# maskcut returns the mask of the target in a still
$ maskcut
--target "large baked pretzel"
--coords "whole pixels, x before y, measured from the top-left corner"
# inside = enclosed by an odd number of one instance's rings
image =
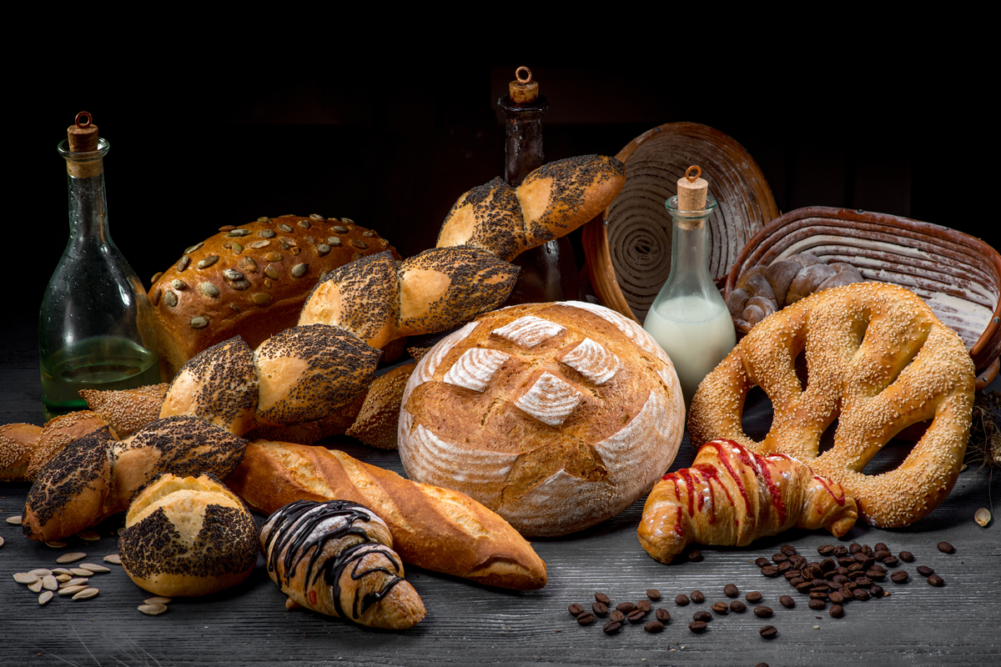
[[[787,307],[758,324],[703,381],[692,401],[688,424],[693,444],[727,437],[761,454],[783,453],[809,464],[817,473],[837,481],[855,497],[862,517],[879,527],[904,527],[930,513],[949,494],[959,474],[969,434],[974,388],[974,366],[959,336],[939,321],[919,297],[898,286],[868,282],[822,291]],[[934,420],[898,469],[878,475],[865,475],[863,468],[886,443],[907,426],[930,419]],[[741,428],[741,414],[748,391],[760,385],[775,407],[771,429],[763,441],[755,443]],[[821,436],[834,419],[839,419],[833,447],[818,456]],[[803,387],[795,371],[796,358],[805,350],[808,383]]]

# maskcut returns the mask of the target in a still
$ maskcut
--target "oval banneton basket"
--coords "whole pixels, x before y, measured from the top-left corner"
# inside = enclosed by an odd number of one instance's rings
[[[605,305],[641,323],[670,271],[672,221],[665,207],[666,200],[676,194],[676,184],[690,165],[699,165],[719,206],[710,219],[710,274],[719,280],[723,280],[745,244],[766,224],[779,214],[770,188],[759,167],[741,145],[724,133],[698,123],[678,122],[655,127],[636,138],[615,156],[626,165],[626,180],[623,189],[603,215],[584,226],[582,240],[589,278],[596,293]]]
[[[742,274],[753,267],[807,251],[826,262],[845,262],[855,267],[866,280],[891,283],[910,289],[924,300],[940,320],[957,332],[966,344],[978,373],[977,384],[981,389],[997,375],[1001,337],[1001,254],[979,239],[946,227],[887,214],[827,207],[806,207],[789,212],[771,222],[755,235],[740,254],[727,276],[724,295],[729,296]],[[747,333],[750,328],[740,319],[738,335]]]

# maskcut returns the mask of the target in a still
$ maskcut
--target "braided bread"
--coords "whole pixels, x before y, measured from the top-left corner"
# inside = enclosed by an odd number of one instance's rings
[[[734,441],[716,440],[701,447],[691,468],[667,474],[654,487],[646,501],[638,531],[639,542],[655,560],[668,563],[690,543],[732,546],[746,546],[759,537],[774,535],[793,527],[809,529],[827,528],[838,538],[853,527],[857,518],[856,504],[840,485],[815,475],[808,466],[782,454],[759,456]]]
[[[960,336],[941,323],[917,295],[894,285],[866,282],[822,291],[799,301],[758,324],[703,381],[693,399],[688,424],[693,442],[729,438],[760,454],[781,453],[795,457],[845,487],[857,501],[860,515],[875,526],[904,527],[930,513],[951,491],[962,463],[970,428],[974,386],[974,367]],[[875,476],[862,471],[875,454],[904,427],[927,420],[934,420],[898,469]],[[763,442],[752,441],[741,429],[741,410],[751,387],[759,385],[770,398],[775,412],[771,428]],[[836,418],[839,422],[832,449],[819,455],[820,436]],[[795,372],[795,360],[804,350],[809,382],[803,387]]]

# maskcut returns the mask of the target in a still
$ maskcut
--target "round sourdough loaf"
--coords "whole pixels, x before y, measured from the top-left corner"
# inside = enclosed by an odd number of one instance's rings
[[[490,508],[527,536],[556,536],[587,528],[621,512],[648,491],[667,470],[676,455],[684,429],[684,406],[677,376],[670,359],[640,326],[609,309],[582,302],[519,305],[486,314],[442,340],[422,358],[409,380],[403,396],[398,429],[399,451],[410,479],[462,491]]]

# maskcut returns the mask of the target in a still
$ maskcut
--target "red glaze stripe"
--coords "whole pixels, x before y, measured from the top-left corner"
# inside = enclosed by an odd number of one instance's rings
[[[683,478],[686,484],[688,497],[688,512],[691,517],[694,513],[694,483],[689,469],[682,469],[678,471],[678,475]]]
[[[740,477],[733,468],[730,461],[729,455],[723,455],[723,444],[731,444],[735,446],[746,454],[747,450],[737,443],[730,441],[712,441],[704,446],[711,446],[715,448],[718,454],[719,459],[735,482],[745,502],[745,513],[752,519],[752,527],[754,524],[754,516],[751,509],[747,492]]]
[[[676,520],[674,528],[674,532],[680,537],[684,537],[683,520],[682,509],[681,505],[676,505]]]
[[[841,494],[840,498],[835,495],[830,486],[828,480],[815,474],[813,478],[820,482],[825,489],[831,496],[839,506],[844,506],[846,501],[845,489],[841,486]]]
[[[308,598],[310,603],[314,605],[317,603],[317,595],[315,590],[310,590],[308,593]]]
[[[781,491],[772,479],[768,466],[769,462],[767,458],[755,455],[755,459],[761,472],[762,476],[769,491],[773,508],[777,511],[780,526],[785,523],[787,514],[783,499],[782,500]]]

